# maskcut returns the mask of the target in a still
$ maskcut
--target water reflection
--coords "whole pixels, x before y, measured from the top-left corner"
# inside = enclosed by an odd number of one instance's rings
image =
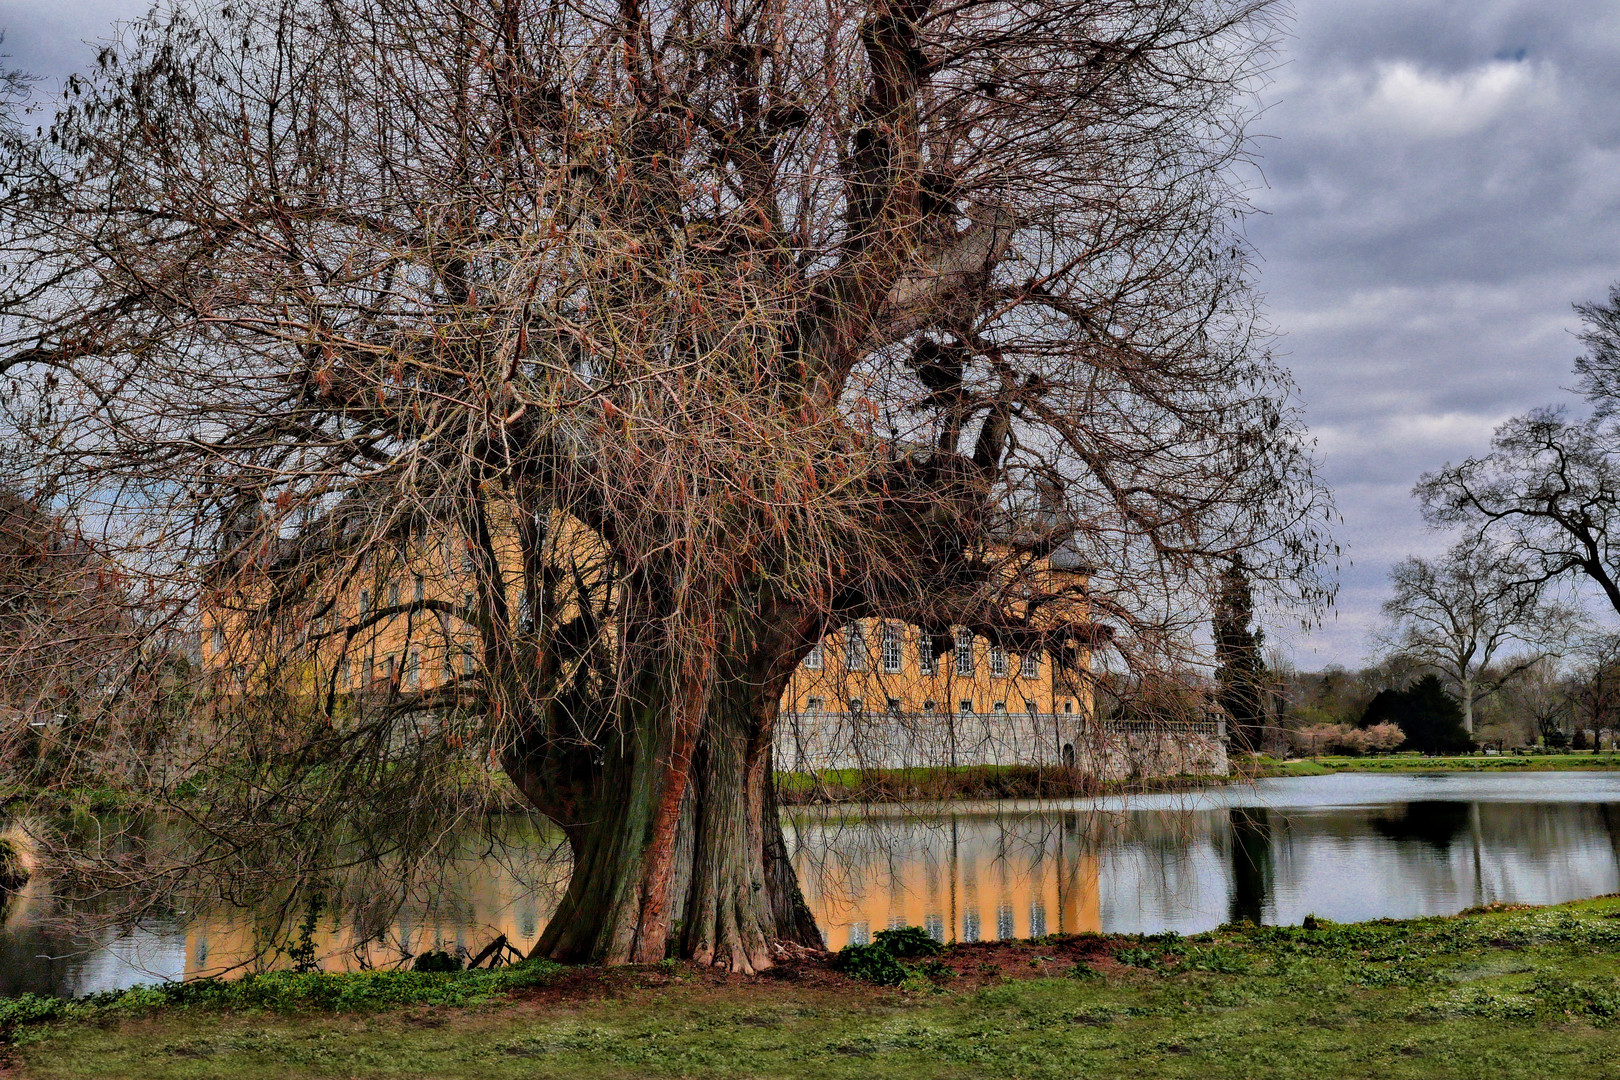
[[[1297,923],[1309,913],[1340,921],[1446,913],[1493,902],[1551,903],[1620,890],[1620,774],[1534,777],[1332,777],[1267,782],[1202,794],[1077,802],[1064,809],[1026,805],[963,807],[913,817],[880,810],[877,817],[803,813],[791,820],[790,839],[807,896],[833,948],[865,940],[885,926],[924,925],[941,940],[1033,936],[1045,932],[1199,932],[1226,922]]]
[[[1275,875],[1269,810],[1262,808],[1233,808],[1228,811],[1228,825],[1230,832],[1232,887],[1227,921],[1260,923],[1264,921],[1266,898],[1275,891]]]
[[[833,948],[864,941],[886,926],[922,925],[939,940],[971,941],[1087,931],[1191,933],[1231,921],[1294,923],[1311,913],[1340,921],[1446,913],[1489,902],[1548,903],[1620,890],[1620,774],[1543,774],[1533,777],[1346,776],[1272,781],[1187,795],[1076,801],[1064,804],[981,804],[908,811],[890,807],[797,810],[785,819],[787,837],[809,903]],[[445,894],[383,915],[352,903],[321,918],[314,940],[328,967],[385,966],[430,947],[476,951],[500,933],[522,950],[534,944],[556,902],[565,869],[556,862],[556,839],[527,818],[499,822],[503,857],[491,859],[486,835],[471,839]],[[264,919],[251,914],[191,913],[102,930],[88,949],[47,929],[49,899],[37,882],[7,904],[0,941],[0,992],[79,993],[165,978],[191,977],[263,964]]]

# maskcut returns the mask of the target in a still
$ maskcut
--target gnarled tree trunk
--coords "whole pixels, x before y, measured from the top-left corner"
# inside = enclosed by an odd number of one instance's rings
[[[566,894],[532,953],[568,962],[651,962],[670,953],[744,973],[769,968],[773,940],[821,948],[822,938],[799,888],[778,817],[771,771],[771,736],[789,666],[769,650],[725,665],[713,688],[701,693],[689,683],[674,693],[657,676],[643,676],[637,701],[621,704],[615,725],[625,737],[604,739],[594,753],[568,752],[549,739],[515,746],[506,756],[506,772],[531,803],[561,826],[570,844],[574,867]],[[686,727],[677,716],[698,704],[702,714]],[[679,808],[671,823],[663,817],[673,801]]]

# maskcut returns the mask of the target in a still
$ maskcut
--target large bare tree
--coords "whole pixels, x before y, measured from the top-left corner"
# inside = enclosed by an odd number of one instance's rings
[[[1581,336],[1588,349],[1575,363],[1581,389],[1593,409],[1590,417],[1573,418],[1562,408],[1540,408],[1506,422],[1495,431],[1490,452],[1425,476],[1415,490],[1431,523],[1464,528],[1471,535],[1488,540],[1526,567],[1527,581],[1584,581],[1597,589],[1611,609],[1620,614],[1620,463],[1614,452],[1620,385],[1620,286],[1614,286],[1606,303],[1576,305],[1585,327]]]
[[[1242,551],[1252,575],[1309,608],[1325,596],[1323,502],[1303,435],[1255,320],[1241,222],[1247,93],[1265,63],[1270,6],[1251,0],[834,0],[808,8],[778,0],[249,0],[218,11],[165,10],[129,29],[69,91],[47,139],[15,149],[5,207],[4,368],[8,415],[41,498],[90,508],[180,622],[229,596],[250,610],[256,672],[352,646],[381,621],[408,617],[478,645],[448,686],[416,692],[400,681],[354,715],[338,699],[216,721],[242,795],[207,812],[217,864],[239,869],[272,844],[289,860],[312,820],[430,820],[442,742],[408,736],[435,709],[567,834],[573,877],[537,949],[556,958],[643,962],[674,953],[749,971],[769,964],[772,939],[818,942],[782,848],[769,775],[777,705],[792,670],[832,626],[874,615],[921,625],[942,654],[962,626],[1002,644],[1078,657],[1077,579],[1040,571],[1056,547],[1094,571],[1084,601],[1134,667],[1182,657],[1210,596],[1211,567]],[[461,602],[409,595],[356,612],[342,598],[437,535],[464,538],[468,589]]]

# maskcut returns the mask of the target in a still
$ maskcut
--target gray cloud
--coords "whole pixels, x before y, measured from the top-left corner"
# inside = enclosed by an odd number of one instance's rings
[[[1563,399],[1575,353],[1573,301],[1601,297],[1620,264],[1620,13],[1610,3],[1503,0],[1465,5],[1428,0],[1347,4],[1302,0],[1259,127],[1267,188],[1254,194],[1262,215],[1249,228],[1263,259],[1261,281],[1345,520],[1338,534],[1354,564],[1345,574],[1338,615],[1318,633],[1289,641],[1297,663],[1358,662],[1377,618],[1389,565],[1405,555],[1437,551],[1446,539],[1426,532],[1408,491],[1422,472],[1485,449],[1494,424],[1531,406]]]

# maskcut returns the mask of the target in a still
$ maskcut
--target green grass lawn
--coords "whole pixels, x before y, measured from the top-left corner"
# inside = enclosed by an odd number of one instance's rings
[[[192,993],[192,1004],[158,1004],[156,994],[79,1009],[71,1019],[15,1027],[11,1075],[39,1078],[461,1078],[781,1077],[785,1078],[1176,1077],[1620,1078],[1620,898],[1550,908],[1476,914],[1457,918],[1300,928],[1233,928],[1193,938],[1079,937],[1022,944],[958,946],[895,989],[850,982],[818,963],[746,980],[677,965],[602,973],[549,970],[490,994],[444,994],[460,975],[416,995],[435,1004],[372,1006],[321,990],[322,1009],[291,989],[252,1007],[209,1005],[210,992]]]
[[[1326,775],[1339,772],[1435,772],[1468,771],[1509,772],[1620,770],[1620,753],[1599,753],[1582,752],[1515,755],[1489,755],[1475,754],[1429,758],[1409,753],[1367,757],[1325,756],[1284,761],[1264,757],[1251,764],[1239,765],[1245,775],[1261,777]]]

